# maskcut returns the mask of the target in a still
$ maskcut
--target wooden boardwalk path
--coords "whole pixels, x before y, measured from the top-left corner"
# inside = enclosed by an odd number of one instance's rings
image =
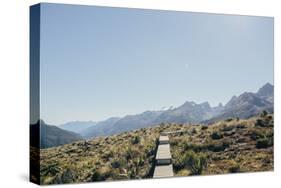
[[[170,150],[169,137],[165,135],[160,135],[159,139],[159,143],[156,156],[156,165],[154,171],[153,178],[170,177],[174,176],[173,175],[173,171],[172,160]]]
[[[161,134],[166,136],[169,135],[174,134],[183,133],[187,131],[185,130],[179,130],[175,131],[170,131],[161,133]]]

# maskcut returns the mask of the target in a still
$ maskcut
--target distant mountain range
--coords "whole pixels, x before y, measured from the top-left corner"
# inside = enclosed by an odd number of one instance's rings
[[[194,102],[187,101],[182,105],[176,108],[170,108],[166,110],[154,111],[146,111],[140,114],[130,115],[120,118],[110,118],[104,121],[96,122],[71,122],[58,126],[62,129],[75,132],[86,138],[93,138],[99,136],[106,136],[142,128],[151,127],[163,122],[178,123],[210,123],[215,121],[232,117],[246,118],[260,113],[264,110],[271,112],[273,112],[273,103],[274,99],[273,96],[274,87],[268,82],[255,93],[249,92],[245,92],[238,96],[233,96],[226,105],[219,104],[217,107],[211,107],[208,102],[198,104]]]
[[[74,122],[69,122],[58,126],[59,128],[73,132],[80,134],[82,134],[84,130],[97,124],[97,122],[91,121],[72,121]]]
[[[213,122],[218,120],[227,118],[232,117],[247,118],[257,114],[265,110],[269,112],[273,112],[273,100],[274,90],[272,85],[268,83],[259,89],[257,93],[246,92],[237,97],[233,96],[230,101],[226,104],[221,112],[217,115],[208,120],[207,122]]]
[[[134,115],[128,115],[122,118],[114,117],[99,122],[87,121],[80,121],[70,122],[57,126],[47,125],[42,119],[40,123],[41,127],[40,148],[47,148],[66,144],[80,140],[94,138],[100,136],[106,136],[142,128],[152,127],[161,123],[203,123],[208,124],[220,120],[228,118],[247,118],[258,114],[265,110],[273,113],[274,89],[273,85],[267,83],[255,93],[249,92],[245,92],[238,96],[234,96],[224,105],[220,104],[215,107],[211,107],[208,102],[198,104],[194,102],[187,101],[182,105],[176,108],[170,108],[157,111],[146,111],[142,113]],[[38,135],[32,137],[31,145],[39,148],[38,144],[39,122],[35,123],[37,124],[31,125],[31,135]]]
[[[39,121],[35,124],[30,125],[30,133],[32,136],[31,142],[31,146],[35,147],[46,148],[53,147],[70,143],[83,139],[79,134],[69,131],[61,129],[56,126],[48,125],[42,120],[41,120],[39,124]],[[40,146],[38,146],[39,136],[38,137],[39,130],[39,126],[40,124]]]

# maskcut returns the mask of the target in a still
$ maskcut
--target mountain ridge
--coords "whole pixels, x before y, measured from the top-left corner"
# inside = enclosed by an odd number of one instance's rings
[[[97,124],[97,122],[91,121],[70,121],[72,122],[68,122],[64,124],[59,125],[58,127],[65,130],[73,132],[80,134],[82,134],[84,130],[88,128]]]
[[[93,138],[99,136],[107,136],[123,132],[141,128],[152,127],[160,123],[208,123],[232,117],[243,118],[247,118],[253,115],[255,115],[265,110],[273,113],[273,96],[274,86],[269,83],[265,83],[256,93],[252,92],[244,92],[238,96],[234,95],[224,106],[220,103],[216,106],[212,107],[207,101],[198,104],[192,101],[187,101],[178,107],[170,108],[166,110],[152,111],[147,111],[133,115],[129,115],[119,118],[111,118],[98,122],[94,125],[79,132],[84,138]]]
[[[78,134],[77,133],[65,130],[62,129],[57,126],[51,125],[46,124],[43,120],[41,120],[36,123],[30,125],[30,134],[33,135],[31,140],[30,142],[31,146],[38,148],[47,148],[54,147],[74,142],[81,140],[83,140],[83,137]]]

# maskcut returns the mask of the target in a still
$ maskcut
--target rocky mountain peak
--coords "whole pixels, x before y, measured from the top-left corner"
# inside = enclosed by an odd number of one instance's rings
[[[273,95],[274,86],[269,83],[266,83],[265,85],[258,90],[257,95],[263,97],[267,97]]]

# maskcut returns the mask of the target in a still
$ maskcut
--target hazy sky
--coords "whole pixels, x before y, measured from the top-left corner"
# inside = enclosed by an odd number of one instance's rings
[[[245,91],[255,91],[267,82],[273,83],[273,18],[193,13],[184,12],[97,7],[48,4],[43,4],[41,10],[41,117],[45,122],[55,125],[75,120],[103,120],[112,116],[121,116],[138,113],[148,110],[158,110],[165,107],[182,105],[185,101],[194,101],[198,103],[208,101],[213,106],[220,102],[224,104],[234,95],[238,95]]]

